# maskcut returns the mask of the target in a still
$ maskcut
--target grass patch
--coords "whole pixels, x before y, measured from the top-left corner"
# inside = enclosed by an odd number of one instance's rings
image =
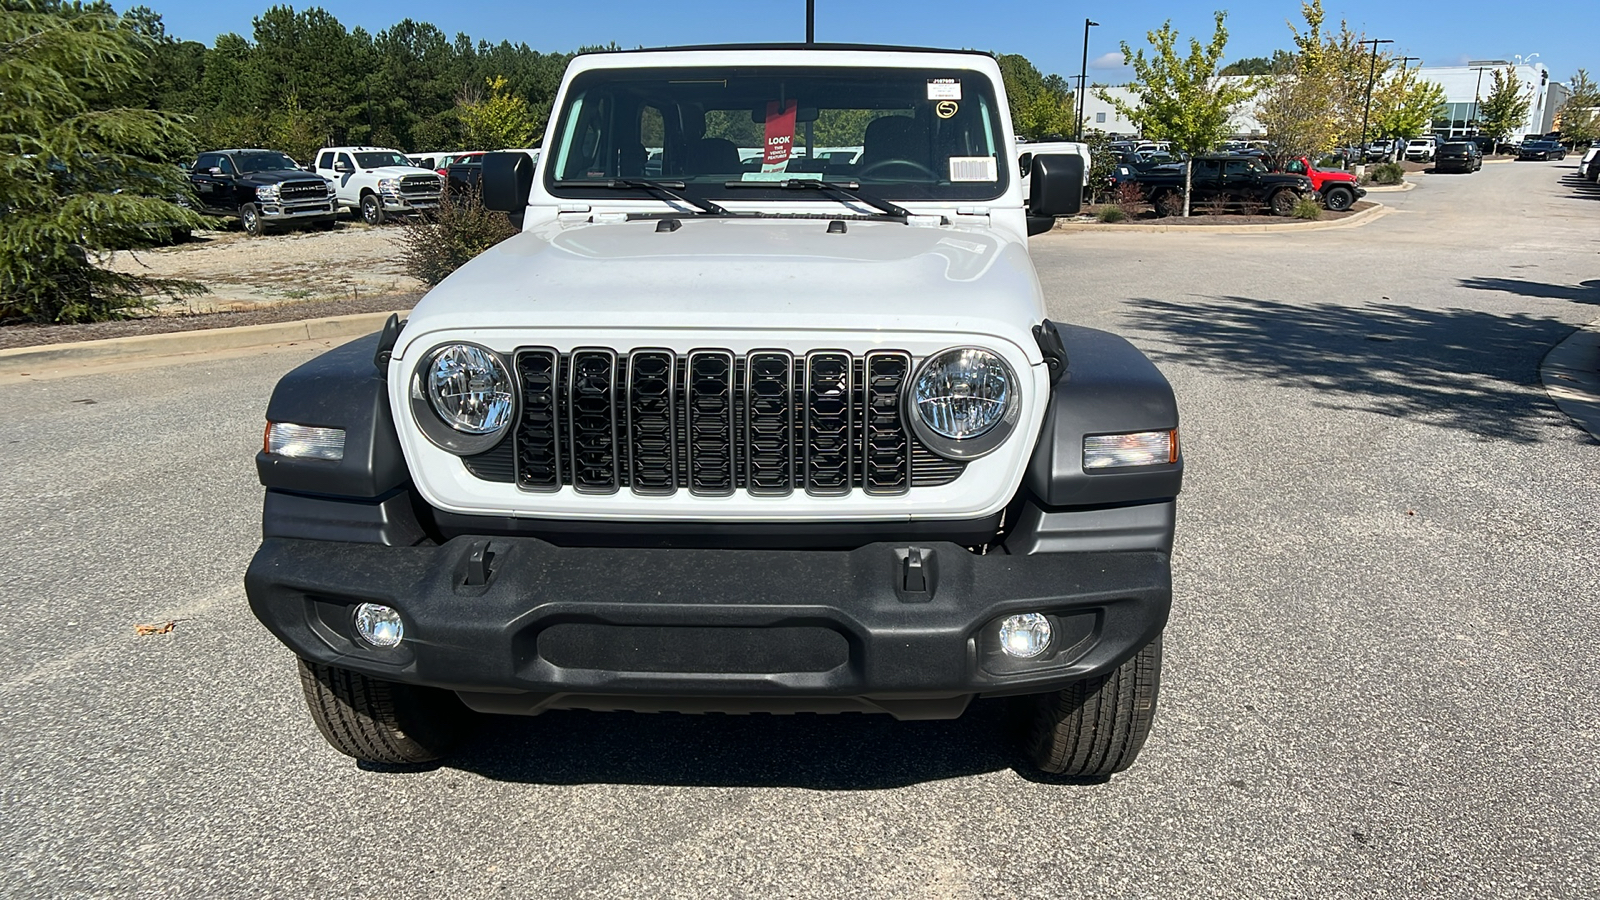
[[[1098,221],[1104,223],[1117,223],[1125,220],[1129,217],[1120,207],[1113,205],[1100,208],[1096,215]]]

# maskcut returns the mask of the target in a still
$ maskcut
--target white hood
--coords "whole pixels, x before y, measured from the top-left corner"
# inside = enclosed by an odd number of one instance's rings
[[[550,224],[509,238],[463,267],[430,292],[414,310],[395,353],[434,330],[627,329],[631,331],[728,329],[789,331],[936,332],[993,336],[1011,342],[1037,364],[1039,354],[1029,328],[1044,317],[1041,292],[1024,245],[983,228],[909,226],[893,222],[848,221],[846,234],[827,234],[828,219],[723,219],[684,217],[677,231],[657,231],[657,220],[575,225]]]

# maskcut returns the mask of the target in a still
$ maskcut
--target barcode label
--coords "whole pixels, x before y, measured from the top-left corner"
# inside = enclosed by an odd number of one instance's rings
[[[998,180],[996,160],[990,155],[980,157],[950,157],[949,162],[950,181],[955,182],[994,182]]]

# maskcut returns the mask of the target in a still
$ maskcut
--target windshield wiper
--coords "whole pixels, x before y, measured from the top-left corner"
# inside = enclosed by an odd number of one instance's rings
[[[568,182],[587,187],[599,187],[613,189],[633,189],[650,190],[680,203],[695,207],[703,213],[721,216],[729,216],[733,215],[729,210],[709,200],[691,197],[680,192],[687,187],[684,181],[624,178],[598,181]]]
[[[775,188],[791,190],[814,190],[828,192],[851,199],[875,208],[885,215],[903,220],[913,215],[910,211],[896,204],[862,191],[858,182],[840,182],[812,179],[795,178],[782,181],[765,182],[761,181],[732,181],[724,183],[726,188]]]

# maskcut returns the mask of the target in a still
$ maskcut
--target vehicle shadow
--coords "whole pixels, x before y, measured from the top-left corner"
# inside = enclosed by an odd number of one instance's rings
[[[1317,405],[1327,408],[1364,411],[1461,430],[1481,438],[1530,443],[1574,436],[1567,420],[1542,391],[1538,365],[1549,348],[1572,333],[1573,324],[1523,313],[1499,313],[1467,309],[1420,309],[1393,303],[1355,307],[1332,304],[1297,305],[1232,296],[1179,302],[1137,299],[1128,315],[1136,329],[1163,338],[1165,345],[1149,348],[1157,363],[1195,367],[1241,381],[1265,380],[1318,391]],[[1488,278],[1462,280],[1462,286],[1600,304],[1593,281],[1576,289]]]
[[[1600,199],[1600,183],[1581,178],[1575,172],[1562,176],[1559,183],[1573,190],[1572,197],[1586,199]]]
[[[1033,782],[1088,784],[1085,780],[1053,779],[1031,770],[1013,745],[1014,723],[1007,700],[980,700],[957,720],[902,722],[881,715],[693,715],[554,711],[535,717],[485,716],[478,732],[443,765],[500,781],[563,785],[595,783],[738,787],[796,787],[814,790],[877,790],[1011,769]]]

